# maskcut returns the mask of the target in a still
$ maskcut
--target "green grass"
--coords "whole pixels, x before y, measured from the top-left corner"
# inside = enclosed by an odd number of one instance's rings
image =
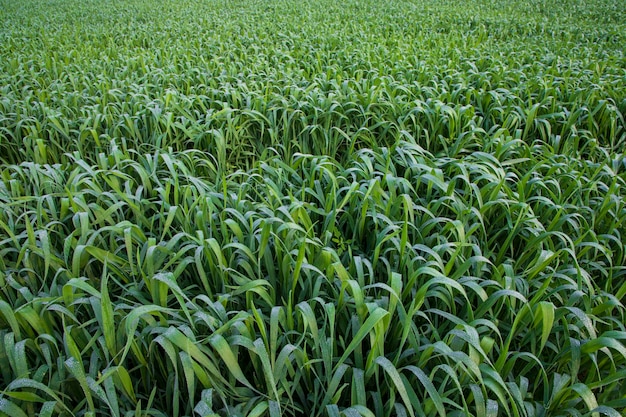
[[[349,1],[51,0],[0,1],[0,416],[444,416],[620,416],[626,411],[626,123],[626,6],[618,1]]]

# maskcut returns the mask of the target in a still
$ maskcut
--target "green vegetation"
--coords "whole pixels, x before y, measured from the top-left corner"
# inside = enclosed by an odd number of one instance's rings
[[[0,416],[444,416],[618,416],[626,414],[626,205],[626,3],[618,0],[471,0],[467,1],[195,0],[0,0]]]

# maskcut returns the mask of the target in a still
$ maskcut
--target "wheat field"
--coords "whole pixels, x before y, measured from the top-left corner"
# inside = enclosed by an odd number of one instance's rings
[[[620,0],[387,0],[109,0],[0,0],[0,416],[216,417],[561,416],[623,416],[626,411],[626,5]]]

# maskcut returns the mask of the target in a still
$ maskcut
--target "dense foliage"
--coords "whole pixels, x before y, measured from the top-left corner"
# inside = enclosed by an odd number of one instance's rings
[[[87,416],[518,416],[623,415],[626,411],[626,65],[626,3],[618,0],[491,0],[447,1],[425,0],[235,0],[0,0],[0,416]]]

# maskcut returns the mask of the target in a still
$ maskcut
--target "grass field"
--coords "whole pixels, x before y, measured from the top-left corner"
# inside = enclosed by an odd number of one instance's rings
[[[0,0],[0,416],[249,416],[516,416],[623,416],[626,411],[626,5],[621,0],[386,0],[45,0]]]

